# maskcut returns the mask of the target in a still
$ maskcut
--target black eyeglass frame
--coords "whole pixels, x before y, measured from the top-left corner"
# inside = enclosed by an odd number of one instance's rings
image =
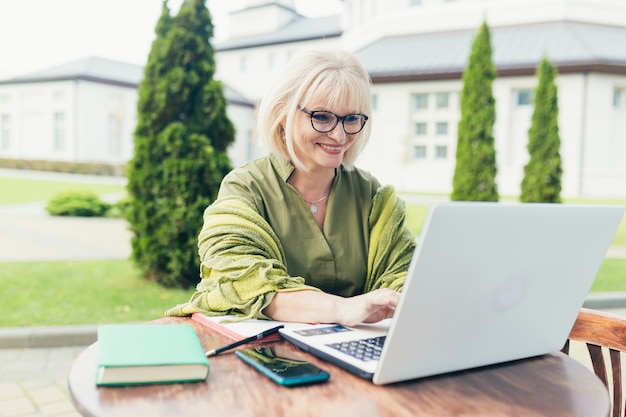
[[[335,129],[340,120],[342,124],[342,128],[346,134],[352,135],[357,134],[361,132],[369,118],[366,114],[359,113],[349,114],[344,116],[340,116],[332,112],[325,110],[312,111],[304,107],[298,106],[298,109],[310,116],[311,124],[312,128],[316,131],[320,133],[326,133],[330,132]],[[315,127],[313,120],[315,113],[327,113],[332,114],[335,118],[335,122],[332,127],[327,130],[320,130]],[[359,130],[355,132],[347,132],[345,128],[345,120],[352,116],[360,116],[364,119],[362,124]]]

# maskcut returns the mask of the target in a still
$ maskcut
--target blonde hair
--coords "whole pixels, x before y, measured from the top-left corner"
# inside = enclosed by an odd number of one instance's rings
[[[358,113],[371,114],[370,79],[369,75],[355,55],[343,50],[327,49],[329,50],[310,50],[302,52],[295,56],[278,76],[276,81],[259,105],[258,134],[267,144],[273,154],[290,161],[297,167],[306,171],[309,170],[296,155],[293,144],[293,121],[299,106],[306,108],[322,102],[331,109],[340,108],[348,108]],[[356,159],[366,145],[371,129],[371,123],[366,123],[363,129],[357,135],[353,144],[344,155],[343,164],[346,169],[351,170]]]

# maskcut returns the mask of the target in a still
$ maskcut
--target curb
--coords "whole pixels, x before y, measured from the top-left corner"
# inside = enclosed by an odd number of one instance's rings
[[[607,309],[626,308],[626,292],[607,292],[605,293],[592,293],[587,296],[583,305],[583,307],[593,309],[599,309],[597,310]]]
[[[80,325],[76,326],[57,326],[35,327],[0,328],[0,349],[41,348],[75,346],[86,346],[92,344],[97,340],[97,331],[98,325]]]
[[[97,341],[97,330],[100,325],[78,325],[74,326],[56,326],[34,327],[0,328],[0,349],[44,348],[55,347],[80,346],[87,346]],[[588,295],[582,307],[600,310],[626,308],[626,292],[609,292],[605,293],[593,293]]]

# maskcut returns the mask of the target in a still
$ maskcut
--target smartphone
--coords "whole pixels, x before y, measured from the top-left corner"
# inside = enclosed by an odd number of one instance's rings
[[[249,365],[278,384],[285,386],[295,386],[322,382],[326,381],[330,378],[330,374],[326,371],[309,362],[297,359],[280,356],[276,355],[271,347],[259,347],[257,348],[245,349],[235,351],[236,356]]]

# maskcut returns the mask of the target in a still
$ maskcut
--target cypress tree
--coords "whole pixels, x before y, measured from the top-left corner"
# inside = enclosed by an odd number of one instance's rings
[[[474,39],[467,67],[463,75],[463,87],[461,95],[461,119],[458,126],[456,157],[456,162],[453,180],[453,191],[451,195],[451,200],[474,201],[498,201],[498,194],[495,179],[497,171],[496,164],[496,154],[494,145],[493,128],[495,121],[495,100],[492,93],[492,83],[496,76],[496,71],[492,59],[492,51],[489,28],[485,21]]]
[[[214,52],[209,40],[213,34],[213,27],[209,11],[202,0],[184,0],[176,17],[172,16],[165,0],[162,13],[155,29],[156,37],[152,45],[142,82],[139,87],[138,121],[134,135],[135,146],[134,155],[129,165],[128,184],[130,203],[127,215],[133,235],[132,242],[132,256],[147,278],[169,287],[188,287],[197,283],[199,274],[199,258],[197,250],[197,237],[202,225],[203,210],[215,199],[222,178],[231,168],[226,152],[227,146],[234,141],[234,129],[226,114],[226,102],[221,84],[212,78],[215,71]]]
[[[534,107],[531,126],[529,130],[529,141],[527,146],[530,157],[529,161],[524,167],[524,177],[521,183],[521,192],[520,201],[525,202],[539,202],[560,203],[562,169],[560,151],[560,141],[558,125],[558,109],[557,88],[555,83],[556,69],[548,59],[544,57],[537,68],[538,85],[535,90]]]

